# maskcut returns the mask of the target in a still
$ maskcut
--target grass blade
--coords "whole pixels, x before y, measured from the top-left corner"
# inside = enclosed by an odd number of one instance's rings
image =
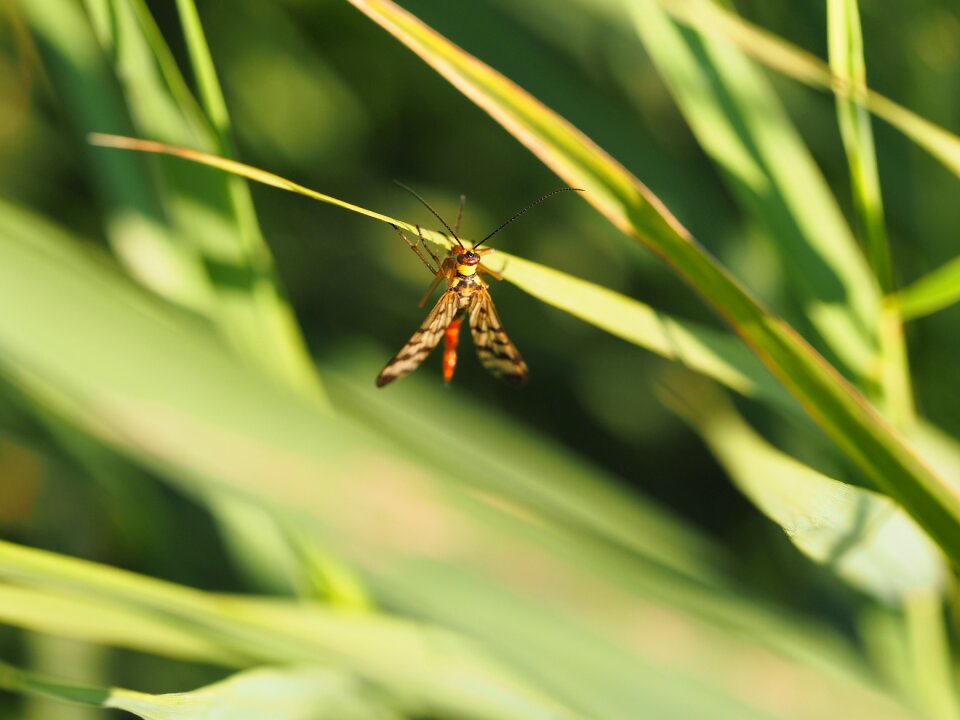
[[[941,593],[946,585],[947,569],[938,548],[902,509],[885,496],[829,478],[772,447],[744,421],[724,395],[706,382],[679,376],[667,382],[665,401],[697,431],[739,489],[765,515],[782,527],[793,544],[815,561],[824,564],[854,586],[895,607],[901,607],[914,593]]]
[[[869,262],[882,291],[888,294],[893,288],[891,262],[870,116],[864,107],[857,103],[853,92],[838,93],[836,97],[838,121],[849,168],[854,209]],[[883,396],[881,405],[897,427],[906,428],[914,422],[913,399],[901,318],[894,305],[884,305],[880,335],[882,347],[880,367]],[[830,65],[833,75],[841,80],[840,86],[846,88],[867,88],[862,33],[857,0],[831,0],[828,4],[828,26]]]
[[[883,490],[903,505],[954,561],[960,561],[960,496],[915,455],[853,388],[788,326],[761,308],[724,269],[709,256],[638,179],[573,127],[501,75],[440,36],[411,15],[388,0],[351,0],[352,4],[400,40],[494,118],[572,186],[586,188],[584,198],[620,230],[633,237],[669,263],[727,321],[841,449]]]
[[[701,146],[722,171],[735,196],[765,231],[792,287],[791,295],[822,340],[830,358],[835,358],[855,384],[868,389],[877,384],[880,294],[859,248],[823,176],[766,79],[752,63],[728,43],[698,37],[678,27],[654,0],[634,0],[628,4],[636,31]]]
[[[661,313],[647,305],[597,285],[499,250],[486,264],[527,293],[621,338],[715,379],[742,394],[766,400],[783,409],[795,411],[796,405],[750,352],[730,334]],[[416,233],[416,226],[313,190],[274,174],[239,162],[188,149],[145,140],[95,133],[88,139],[98,146],[171,155],[219,169],[260,183],[306,196]],[[423,230],[424,237],[446,250],[452,246],[450,240],[441,233]]]
[[[208,720],[212,716],[240,720],[257,720],[263,717],[264,707],[268,705],[270,717],[279,720],[301,720],[312,717],[334,717],[352,720],[398,720],[402,716],[391,710],[386,697],[379,697],[355,677],[327,669],[304,666],[279,669],[263,668],[238,674],[212,685],[191,692],[155,695],[119,688],[98,687],[58,681],[0,663],[0,687],[27,695],[94,707],[123,710],[146,720]]]
[[[960,299],[960,258],[959,256],[914,282],[891,297],[890,301],[897,307],[905,320],[910,320],[926,316],[951,306]]]
[[[890,292],[893,286],[889,250],[871,122],[868,113],[856,103],[852,94],[837,97],[837,114],[850,174],[854,207],[864,239],[868,259],[883,292]],[[842,80],[844,88],[866,88],[866,69],[863,54],[863,41],[857,0],[828,0],[828,27],[830,66],[834,76]]]
[[[738,47],[741,51],[774,70],[814,88],[835,92],[842,97],[853,96],[856,101],[911,139],[954,174],[960,176],[960,138],[889,99],[863,86],[850,88],[841,77],[835,76],[825,61],[746,21],[715,3],[707,0],[658,0],[662,7],[676,19],[706,36],[724,39]]]

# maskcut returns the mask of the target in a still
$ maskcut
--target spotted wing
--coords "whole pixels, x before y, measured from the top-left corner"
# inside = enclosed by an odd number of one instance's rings
[[[459,307],[459,297],[455,291],[448,290],[441,297],[419,328],[394,358],[387,364],[378,377],[376,383],[378,387],[382,387],[417,368],[436,346],[447,328],[457,314]]]
[[[474,296],[469,313],[469,322],[478,356],[483,366],[496,377],[512,385],[523,385],[528,379],[528,368],[516,348],[507,336],[503,329],[489,293],[486,289],[481,289]]]

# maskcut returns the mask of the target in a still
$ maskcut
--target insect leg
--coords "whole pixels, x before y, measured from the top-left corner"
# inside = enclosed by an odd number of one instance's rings
[[[441,262],[437,256],[432,250],[426,242],[423,236],[422,231],[419,225],[416,225],[417,229],[420,240],[419,241],[426,250],[437,265],[438,269],[436,272],[439,272],[439,268],[441,267]]]
[[[502,281],[504,277],[500,274],[482,265],[478,265],[478,270],[480,273],[484,273],[488,274],[498,281]]]
[[[429,288],[419,303],[419,307],[424,307],[426,303],[436,288],[440,281],[451,276],[451,270],[453,266],[447,259],[444,262],[440,264],[440,268],[437,272],[434,279]]]
[[[423,255],[418,247],[418,243],[410,241],[398,226],[391,224],[391,227],[396,230],[403,240],[425,265],[431,273],[435,275],[439,273],[439,261],[437,261],[438,268],[434,268]],[[430,253],[434,260],[437,260],[435,256],[431,253]]]

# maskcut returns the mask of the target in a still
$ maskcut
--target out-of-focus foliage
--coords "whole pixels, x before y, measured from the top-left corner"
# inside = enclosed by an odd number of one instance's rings
[[[655,0],[426,2],[392,2],[15,0],[0,12],[0,336],[0,688],[0,714],[14,718],[93,718],[114,707],[145,718],[576,718],[958,718],[947,563],[922,526],[956,558],[955,488],[960,485],[956,290],[957,178],[944,170],[957,143],[960,15],[945,2],[788,4]],[[464,238],[481,238],[518,208],[564,182],[585,186],[587,202],[561,195],[497,235],[489,265],[507,278],[490,288],[508,331],[531,367],[531,385],[519,391],[495,383],[463,347],[457,378],[441,390],[436,357],[394,387],[374,389],[375,374],[423,318],[416,304],[430,278],[388,225],[186,161],[88,145],[91,131],[146,138],[260,166],[377,217],[438,229],[434,217],[391,181],[410,183],[450,220],[465,192]],[[675,372],[677,364],[727,386],[736,407],[707,380]],[[662,253],[687,284],[618,229]],[[864,99],[895,125],[876,124],[856,101]],[[788,77],[838,92],[818,95]],[[762,44],[746,22],[768,30]]]

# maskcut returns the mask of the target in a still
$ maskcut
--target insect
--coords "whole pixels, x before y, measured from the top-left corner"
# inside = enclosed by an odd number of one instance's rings
[[[482,265],[482,258],[495,250],[480,246],[526,212],[550,197],[564,191],[580,191],[576,188],[563,187],[543,196],[518,212],[481,240],[468,249],[458,236],[465,200],[462,194],[456,222],[453,228],[415,191],[398,183],[424,205],[452,235],[456,245],[442,261],[428,246],[419,227],[417,241],[411,241],[398,226],[392,226],[433,275],[434,279],[418,306],[423,307],[441,281],[446,281],[447,287],[436,304],[410,339],[386,365],[377,378],[376,385],[382,387],[416,369],[439,343],[442,337],[444,344],[442,364],[444,382],[449,383],[455,371],[460,330],[463,320],[467,319],[477,353],[482,365],[496,377],[514,386],[524,385],[528,377],[528,367],[504,331],[482,273],[502,281],[500,274]],[[421,247],[428,253],[433,264],[422,254]]]

